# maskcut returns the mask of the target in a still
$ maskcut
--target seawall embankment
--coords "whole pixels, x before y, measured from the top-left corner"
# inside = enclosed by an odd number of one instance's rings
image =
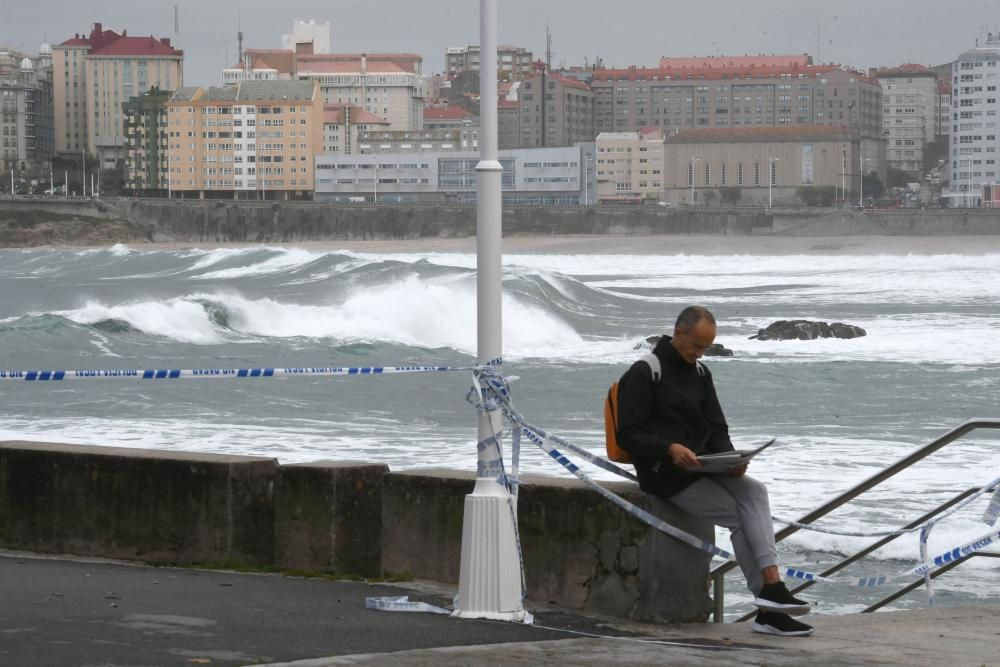
[[[286,243],[332,240],[396,240],[467,237],[475,235],[475,208],[465,205],[330,204],[317,202],[236,202],[228,200],[82,200],[51,198],[0,200],[0,247],[29,247],[43,245],[106,245],[112,243],[174,242],[193,243]],[[720,208],[606,207],[522,207],[506,207],[503,212],[504,235],[693,235],[830,237],[835,236],[947,236],[1000,234],[1000,210],[972,209],[909,209],[885,210]]]
[[[0,442],[0,548],[142,561],[157,564],[245,566],[373,578],[400,574],[450,584],[458,583],[464,498],[474,487],[474,475],[442,470],[391,471],[383,464],[336,462],[282,465],[269,458],[14,441]],[[588,609],[635,620],[669,622],[706,620],[711,607],[707,584],[709,560],[706,554],[647,527],[574,480],[527,476],[522,480],[518,512],[528,598],[573,609]],[[609,488],[707,542],[715,540],[712,524],[686,515],[668,503],[650,498],[629,483],[608,483]]]

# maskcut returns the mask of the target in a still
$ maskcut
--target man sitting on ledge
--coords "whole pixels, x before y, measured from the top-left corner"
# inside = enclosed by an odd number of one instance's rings
[[[618,394],[618,442],[631,456],[642,490],[668,500],[693,516],[707,518],[717,525],[730,529],[734,552],[759,611],[751,628],[756,632],[785,636],[811,635],[813,628],[790,617],[810,612],[809,603],[793,597],[781,580],[777,565],[777,553],[766,485],[745,475],[747,464],[720,474],[706,474],[685,468],[700,466],[697,455],[733,451],[726,421],[717,396],[711,373],[698,361],[716,337],[715,317],[704,307],[690,306],[682,311],[676,321],[673,337],[663,335],[653,351],[660,363],[660,377],[655,382],[649,364],[638,360],[620,379]]]

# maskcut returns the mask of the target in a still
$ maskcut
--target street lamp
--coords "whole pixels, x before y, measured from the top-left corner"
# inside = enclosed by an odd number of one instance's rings
[[[376,161],[374,164],[374,190],[373,203],[377,204],[378,190],[378,164]]]
[[[863,198],[863,182],[865,163],[873,161],[872,159],[862,157],[859,148],[859,167],[860,171],[859,188],[859,208],[863,210],[864,209]]]
[[[694,204],[694,194],[695,174],[694,163],[702,160],[699,158],[695,158],[692,156],[690,164],[689,177],[691,186],[691,190],[690,205],[693,206]]]
[[[966,204],[966,208],[972,208],[972,189],[973,161],[971,157],[967,159],[968,163],[968,181],[967,192],[965,200]]]
[[[594,156],[588,153],[585,157],[585,186],[584,190],[585,200],[584,206],[590,206],[590,196],[589,196],[591,184],[591,180],[590,176],[592,168],[593,157]]]
[[[780,161],[780,158],[773,158],[769,156],[768,159],[768,171],[769,193],[769,203],[768,208],[772,208],[772,187],[774,183],[776,174],[773,165],[776,162]]]

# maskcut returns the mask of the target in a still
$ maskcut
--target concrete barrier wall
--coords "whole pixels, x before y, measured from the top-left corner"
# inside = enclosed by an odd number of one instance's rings
[[[452,584],[458,581],[464,499],[474,486],[474,475],[440,470],[391,473],[383,464],[328,462],[280,466],[274,459],[14,441],[0,443],[0,548],[128,559],[165,564],[236,564],[368,577],[399,573]],[[641,524],[576,481],[528,475],[519,498],[519,523],[530,599],[647,621],[670,622],[702,620],[709,614],[708,556]],[[711,524],[686,516],[668,503],[649,498],[628,484],[609,484],[616,492],[708,542],[715,536]]]
[[[519,531],[522,545],[528,598],[576,609],[588,609],[632,619],[656,622],[680,622],[706,620],[712,603],[707,590],[709,559],[704,553],[648,527],[576,481],[529,475],[524,477],[518,504]],[[387,474],[383,489],[383,568],[389,572],[407,571],[419,577],[457,584],[459,576],[464,498],[474,487],[474,475],[447,470],[417,470]],[[686,515],[671,504],[647,496],[631,483],[608,483],[608,488],[707,542],[715,542],[712,524]]]
[[[0,247],[27,247],[48,244],[79,244],[106,245],[117,242],[173,241],[191,243],[265,243],[334,240],[403,239],[474,236],[475,230],[475,207],[446,204],[424,205],[338,205],[308,202],[267,202],[132,200],[91,201],[43,199],[0,200]],[[943,235],[1000,234],[1000,210],[923,209],[873,210],[718,208],[669,209],[656,206],[634,207],[505,207],[502,216],[505,235],[539,235],[592,234],[645,235],[668,234],[820,236],[869,235]]]

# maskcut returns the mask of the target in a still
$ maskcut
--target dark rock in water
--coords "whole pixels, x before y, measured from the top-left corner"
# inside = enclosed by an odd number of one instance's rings
[[[733,351],[726,348],[720,343],[714,343],[705,350],[704,356],[715,356],[730,357],[734,356]],[[652,349],[659,341],[661,336],[656,335],[648,337],[643,341],[636,344],[634,349]]]
[[[773,323],[764,329],[760,329],[756,335],[748,337],[752,339],[763,340],[813,340],[819,338],[832,338],[849,339],[866,336],[866,330],[856,326],[838,322],[830,324],[823,322],[803,320],[781,320]]]

